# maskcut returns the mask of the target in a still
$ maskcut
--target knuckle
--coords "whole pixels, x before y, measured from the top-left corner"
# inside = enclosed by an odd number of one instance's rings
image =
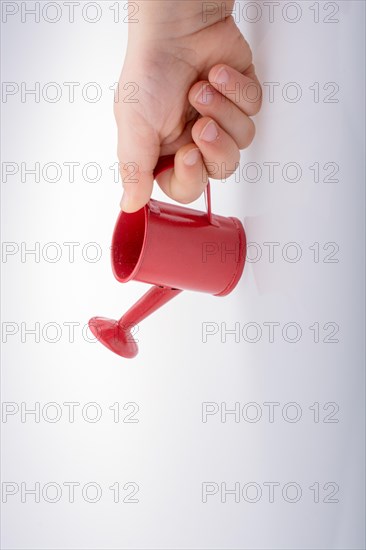
[[[252,142],[255,136],[256,130],[255,126],[252,120],[249,119],[249,124],[247,125],[246,126],[239,143],[239,147],[240,149],[244,149],[248,147]]]
[[[255,82],[247,86],[246,85],[245,94],[246,110],[248,115],[253,116],[259,112],[262,104],[262,89],[259,83]]]
[[[185,205],[193,202],[197,199],[198,199],[200,195],[195,193],[196,194],[188,194],[184,195],[178,194],[178,196],[174,196],[174,201],[175,199],[178,203],[185,204]]]
[[[202,193],[202,185],[191,186],[193,185],[188,186],[176,185],[172,194],[172,198],[176,201],[182,204],[187,204],[191,203],[199,198]]]

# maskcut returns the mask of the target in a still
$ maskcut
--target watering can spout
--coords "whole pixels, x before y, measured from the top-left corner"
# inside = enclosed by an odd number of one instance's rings
[[[132,358],[136,356],[138,352],[138,347],[136,342],[133,337],[133,333],[136,326],[143,320],[177,295],[183,290],[159,286],[154,286],[145,293],[118,321],[101,317],[95,317],[89,320],[89,327],[94,336],[109,349],[120,356],[127,358]]]

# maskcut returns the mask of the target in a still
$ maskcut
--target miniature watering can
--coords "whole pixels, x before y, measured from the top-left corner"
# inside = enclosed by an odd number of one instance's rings
[[[112,240],[112,267],[114,275],[119,282],[124,283],[133,280],[154,285],[118,321],[99,317],[92,318],[89,322],[90,329],[94,336],[109,349],[122,357],[131,358],[137,355],[138,347],[130,331],[144,319],[184,290],[203,292],[219,296],[226,296],[235,288],[243,271],[246,253],[246,239],[243,226],[238,218],[213,215],[211,209],[210,184],[208,183],[205,192],[207,213],[202,212],[174,204],[170,204],[151,199],[145,207],[134,213],[120,212],[115,227]],[[174,166],[174,155],[159,158],[153,177]]]

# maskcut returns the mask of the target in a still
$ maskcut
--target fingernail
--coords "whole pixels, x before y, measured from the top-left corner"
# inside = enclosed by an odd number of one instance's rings
[[[222,84],[220,85],[227,84],[229,81],[229,74],[225,68],[223,66],[218,72],[214,80],[217,84]]]
[[[215,91],[213,87],[208,84],[205,84],[200,90],[195,97],[194,100],[198,103],[206,105],[211,104],[214,98]]]
[[[183,163],[187,166],[192,166],[196,164],[200,156],[200,153],[198,148],[194,148],[196,149],[192,149],[184,155],[183,159]]]
[[[199,137],[202,140],[208,142],[212,142],[216,140],[218,136],[218,132],[216,124],[212,121],[211,121],[206,124]]]

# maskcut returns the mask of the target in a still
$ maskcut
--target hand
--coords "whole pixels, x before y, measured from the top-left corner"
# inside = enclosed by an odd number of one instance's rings
[[[142,0],[139,4],[139,22],[130,24],[127,53],[120,79],[119,96],[115,106],[115,113],[118,129],[118,154],[124,191],[121,207],[125,212],[133,212],[143,207],[151,196],[153,185],[153,171],[159,156],[175,154],[175,169],[162,173],[158,178],[159,185],[168,196],[181,203],[188,203],[199,197],[207,184],[208,176],[215,179],[227,177],[237,169],[240,157],[239,149],[247,147],[253,139],[256,130],[250,117],[259,111],[261,103],[261,91],[252,62],[251,50],[231,16],[203,23],[202,3],[195,0],[173,1],[163,0],[164,8],[160,12],[156,5],[162,3]],[[138,90],[135,96],[129,95],[135,102],[127,102],[126,90],[130,91],[134,87]],[[232,9],[233,1],[226,0],[228,10]]]

